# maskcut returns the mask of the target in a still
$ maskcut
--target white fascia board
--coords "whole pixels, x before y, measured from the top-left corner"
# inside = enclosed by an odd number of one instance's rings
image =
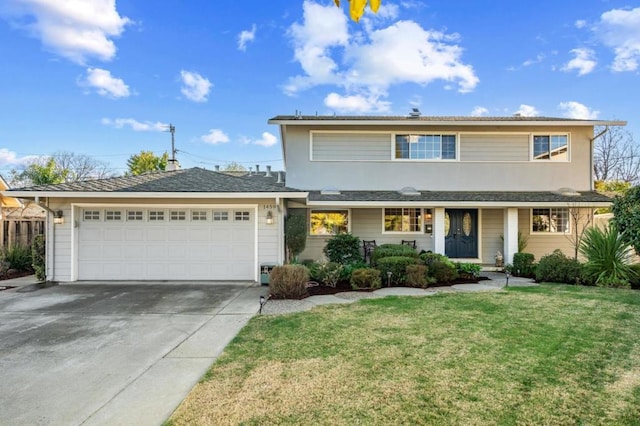
[[[410,120],[320,120],[291,119],[287,120],[269,120],[269,124],[308,126],[377,126],[381,125],[390,126],[437,126],[441,127],[448,126],[512,126],[533,127],[552,126],[557,127],[578,126],[627,126],[627,121],[590,120],[578,121],[551,120],[547,121],[540,120],[536,121],[503,121],[499,120],[487,121],[460,120],[458,121],[442,120],[426,121],[418,119],[414,121]]]
[[[489,208],[522,207],[522,208],[549,207],[598,207],[609,207],[611,202],[525,202],[489,202],[467,201],[462,202],[448,201],[439,201],[435,202],[431,201],[413,201],[409,202],[405,201],[365,202],[357,202],[307,201],[307,207],[314,207],[318,206],[327,207],[373,208],[388,207],[445,207],[449,208],[464,207],[480,208],[484,207]]]
[[[155,192],[74,192],[50,191],[46,192],[24,191],[19,192],[7,192],[7,196],[29,199],[37,197],[44,198],[100,198],[143,199],[166,198],[194,199],[219,198],[241,199],[246,198],[308,198],[308,192],[250,192],[210,193],[206,192],[202,193],[198,192],[171,193]]]

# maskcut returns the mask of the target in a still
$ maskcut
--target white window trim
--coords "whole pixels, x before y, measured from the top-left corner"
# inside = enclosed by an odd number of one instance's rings
[[[432,131],[430,132],[398,132],[392,133],[391,142],[391,161],[396,162],[409,162],[413,163],[418,162],[460,162],[460,132],[446,132]],[[396,136],[417,135],[448,136],[455,136],[455,158],[451,159],[426,159],[396,158]],[[440,153],[442,156],[442,141],[440,147]]]
[[[539,163],[566,163],[571,162],[571,132],[536,132],[530,134],[529,139],[530,155],[530,162]],[[534,136],[567,136],[567,160],[555,160],[551,158],[547,159],[534,159]]]
[[[330,238],[337,234],[318,235],[311,233],[311,217],[312,213],[316,212],[331,211],[347,211],[347,232],[351,234],[352,213],[350,208],[341,208],[339,207],[335,208],[331,208],[325,207],[327,208],[314,208],[308,209],[308,214],[307,218],[308,222],[307,236],[313,238]]]
[[[425,210],[431,208],[425,207],[419,207],[407,206],[397,207],[389,206],[381,209],[382,222],[381,224],[382,234],[397,235],[425,235],[424,228],[424,216]],[[415,208],[420,209],[420,222],[418,231],[387,231],[385,228],[385,209],[407,209],[409,208]],[[433,215],[433,209],[431,210]],[[433,218],[432,223],[433,225]]]
[[[572,235],[572,220],[571,215],[570,208],[564,207],[534,207],[529,210],[529,231],[530,235],[541,236],[557,236]],[[569,231],[565,232],[538,231],[533,232],[533,209],[543,209],[547,210],[556,209],[556,210],[560,209],[567,210],[568,220],[568,227]]]

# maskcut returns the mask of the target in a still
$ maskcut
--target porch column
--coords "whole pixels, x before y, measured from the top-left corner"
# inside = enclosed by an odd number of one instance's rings
[[[439,207],[434,209],[433,224],[433,231],[432,236],[434,240],[434,252],[440,254],[445,254],[445,208]]]
[[[505,264],[513,264],[513,255],[518,252],[518,208],[506,208],[504,211],[504,217],[503,221],[504,225],[504,232],[503,230],[504,240],[503,255]]]

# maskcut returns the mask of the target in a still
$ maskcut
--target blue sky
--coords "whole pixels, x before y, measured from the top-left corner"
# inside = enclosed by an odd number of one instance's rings
[[[358,24],[346,18],[348,3],[337,9],[331,0],[218,1],[66,0],[3,0],[0,4],[0,110],[0,173],[5,174],[35,157],[65,151],[86,154],[108,163],[118,175],[125,171],[127,158],[144,149],[160,154],[170,149],[169,122],[176,126],[177,157],[183,167],[212,167],[235,161],[249,167],[271,164],[276,169],[283,168],[278,129],[266,123],[274,115],[289,114],[404,115],[417,106],[424,115],[532,115],[627,120],[636,140],[640,137],[640,124],[637,117],[640,94],[640,3],[611,0],[504,2],[478,0],[454,1],[383,0],[378,15],[368,11]]]

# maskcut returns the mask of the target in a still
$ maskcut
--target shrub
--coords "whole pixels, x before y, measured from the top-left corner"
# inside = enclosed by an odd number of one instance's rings
[[[380,271],[376,269],[366,267],[368,268],[361,268],[353,270],[350,280],[351,285],[354,290],[360,289],[373,288],[381,288],[381,280]]]
[[[294,260],[306,248],[307,226],[306,216],[301,214],[291,214],[285,218],[285,244],[289,253],[289,260]]]
[[[535,274],[535,267],[534,263],[535,259],[534,255],[530,253],[524,253],[520,252],[513,255],[513,261],[512,272],[514,276],[527,277],[533,277]]]
[[[43,281],[46,279],[45,256],[45,239],[44,235],[36,235],[33,240],[31,248],[32,256],[32,266],[36,276],[36,280]]]
[[[27,246],[21,245],[14,245],[6,249],[5,254],[5,260],[10,263],[10,268],[19,271],[32,271],[32,259],[31,248]]]
[[[441,254],[431,252],[427,252],[419,255],[420,259],[429,267],[432,267],[433,262],[437,261],[445,263],[454,268],[455,268],[455,264],[446,256]]]
[[[445,260],[433,260],[429,268],[429,275],[433,277],[436,282],[444,283],[454,281],[458,276],[457,270],[454,264],[447,259]]]
[[[342,278],[344,267],[343,265],[323,259],[315,264],[313,271],[310,275],[316,280],[322,282],[327,285],[335,288],[337,284]]]
[[[630,284],[631,288],[636,289],[640,289],[640,263],[636,264],[634,264],[630,265],[630,267],[634,272],[634,276],[632,276],[630,280]]]
[[[627,254],[630,248],[614,226],[611,224],[603,229],[599,227],[591,227],[586,230],[579,248],[580,252],[587,260],[583,270],[584,276],[598,286],[611,287],[630,287],[629,281],[635,275],[635,271],[631,268],[627,261]]]
[[[457,272],[459,276],[463,276],[469,278],[477,278],[480,274],[482,270],[481,265],[472,263],[459,262],[454,263]]]
[[[407,280],[406,278],[406,285],[410,287],[414,287],[425,288],[435,280],[429,278],[427,274],[428,270],[427,266],[422,264],[411,264],[406,267]]]
[[[362,261],[362,257],[360,251],[360,242],[359,238],[349,233],[342,233],[334,236],[328,240],[323,252],[328,257],[329,261],[342,264],[348,264],[360,261]]]
[[[274,267],[271,272],[270,277],[270,292],[273,297],[280,298],[288,298],[299,299],[307,293],[307,283],[309,280],[309,271],[304,265],[284,265]]]
[[[390,284],[395,285],[401,285],[405,284],[407,277],[407,265],[415,265],[419,260],[414,257],[398,256],[390,256],[388,257],[380,258],[377,262],[376,268],[380,271],[382,277],[385,281],[389,280],[388,273],[391,271]]]
[[[406,245],[396,244],[383,244],[376,247],[373,252],[371,258],[373,265],[377,265],[377,261],[382,258],[396,256],[409,257],[416,258],[420,255],[411,247]]]
[[[582,282],[582,266],[577,260],[567,257],[561,250],[557,249],[553,253],[543,256],[538,263],[535,272],[536,281],[555,282],[562,283],[577,284]]]
[[[340,280],[345,281],[349,281],[354,270],[359,269],[370,267],[367,263],[362,260],[359,260],[354,262],[343,265],[342,271],[341,273]]]

